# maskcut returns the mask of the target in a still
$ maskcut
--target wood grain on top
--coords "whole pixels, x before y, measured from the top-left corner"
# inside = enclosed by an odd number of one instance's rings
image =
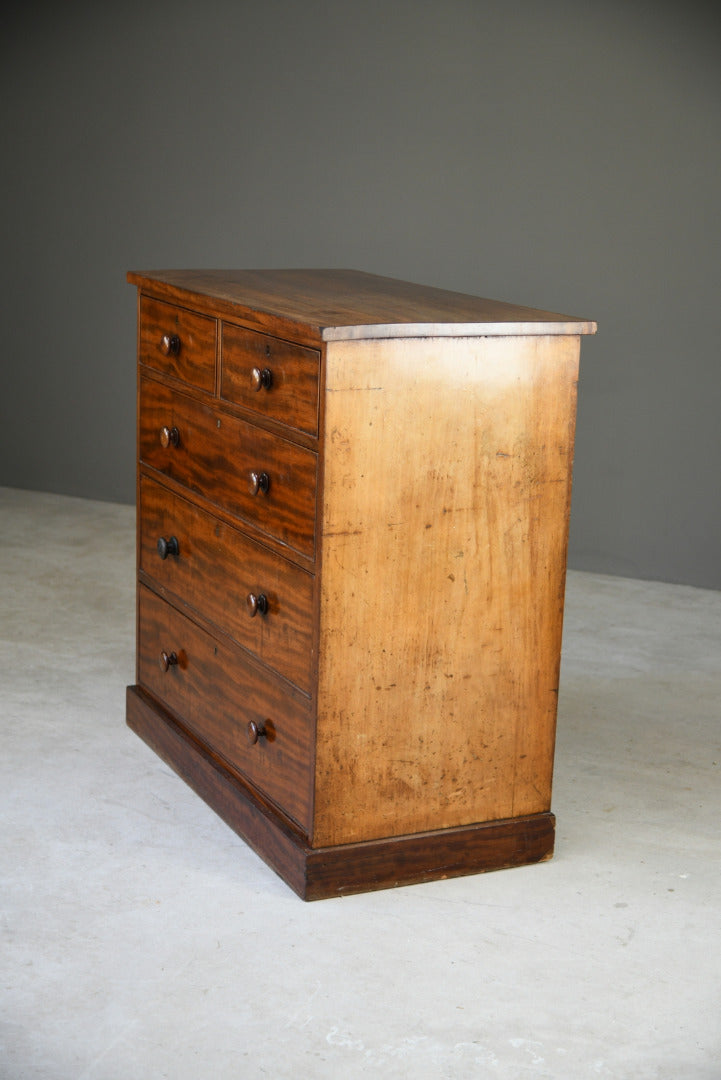
[[[127,281],[155,294],[175,300],[213,298],[217,310],[219,301],[230,315],[236,307],[274,319],[296,322],[326,340],[420,336],[509,335],[548,334],[594,334],[597,324],[588,320],[477,297],[352,270],[308,269],[254,270],[185,270],[129,272]]]

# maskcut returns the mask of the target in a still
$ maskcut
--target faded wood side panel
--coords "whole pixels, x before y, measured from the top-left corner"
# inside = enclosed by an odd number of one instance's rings
[[[579,342],[578,336],[336,342],[328,345],[314,845],[337,844],[543,812],[550,807]]]

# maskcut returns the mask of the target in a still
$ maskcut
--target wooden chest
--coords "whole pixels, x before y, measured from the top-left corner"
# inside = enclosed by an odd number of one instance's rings
[[[535,862],[552,855],[554,834],[551,795],[580,335],[595,332],[591,322],[349,271],[187,271],[129,273],[138,290],[138,607],[137,684],[128,688],[127,722],[306,900]]]

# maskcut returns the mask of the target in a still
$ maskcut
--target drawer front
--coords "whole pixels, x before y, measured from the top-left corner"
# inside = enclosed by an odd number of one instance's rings
[[[242,405],[256,412],[314,436],[318,433],[319,368],[320,352],[231,324],[223,323],[222,328],[221,359],[221,396],[228,401]]]
[[[142,296],[140,306],[140,362],[153,369],[182,380],[196,387],[211,393],[215,390],[215,370],[217,323],[215,319],[193,313],[164,302]]]
[[[140,478],[140,568],[259,657],[262,661],[309,693],[311,688],[313,576],[254,542],[237,530],[218,520],[148,477]]]
[[[218,642],[142,585],[139,589],[138,681],[176,715],[184,726],[243,775],[305,829],[310,825],[311,785],[311,723],[308,706],[287,692],[270,676],[260,675],[234,647]],[[249,724],[262,733],[253,742]]]
[[[140,392],[139,451],[141,460],[305,556],[313,558],[315,543],[315,502],[317,457],[315,453],[272,435],[218,409],[194,400],[152,380],[142,379]]]

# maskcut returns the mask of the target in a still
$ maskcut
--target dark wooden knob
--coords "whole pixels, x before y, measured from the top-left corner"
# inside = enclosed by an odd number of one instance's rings
[[[272,371],[267,367],[262,369],[258,367],[253,367],[251,371],[251,385],[253,390],[258,392],[262,389],[269,389],[272,384]]]
[[[175,556],[179,556],[179,543],[175,535],[168,538],[160,537],[157,542],[157,550],[161,559],[164,560],[170,555]]]
[[[175,356],[179,355],[181,342],[179,337],[174,334],[165,334],[161,339],[160,348],[162,353],[166,356]]]
[[[247,734],[248,740],[251,745],[257,743],[260,738],[266,738],[267,733],[264,721],[258,722],[252,720],[248,722],[247,729]]]
[[[169,427],[163,426],[160,431],[160,443],[163,448],[176,447],[179,445],[179,432],[176,426]]]
[[[252,592],[248,594],[246,602],[247,602],[248,613],[251,618],[258,614],[265,615],[268,609],[268,602],[267,597],[263,594],[256,595]]]
[[[178,664],[178,657],[175,651],[169,653],[163,650],[160,654],[159,659],[159,664],[162,671],[167,672],[170,667]]]
[[[252,495],[256,495],[260,493],[267,494],[270,486],[270,480],[269,475],[265,472],[251,471],[249,474],[249,490]]]

